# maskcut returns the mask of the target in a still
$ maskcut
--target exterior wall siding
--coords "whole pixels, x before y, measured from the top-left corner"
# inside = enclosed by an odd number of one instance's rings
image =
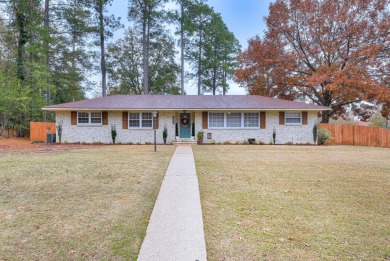
[[[276,144],[284,144],[288,142],[299,143],[313,143],[312,129],[317,119],[317,112],[308,112],[308,125],[279,125],[279,111],[266,111],[266,129],[257,128],[251,129],[202,129],[202,112],[197,110],[195,113],[195,133],[201,130],[204,130],[204,143],[209,143],[213,140],[216,142],[224,142],[229,141],[233,143],[237,141],[241,143],[249,138],[254,138],[258,142],[269,143],[272,139],[272,134],[275,127],[276,133]],[[61,119],[63,122],[63,127],[62,142],[70,142],[68,143],[82,142],[91,143],[96,142],[100,142],[108,144],[112,143],[111,136],[111,125],[116,125],[117,132],[116,143],[138,143],[143,144],[154,141],[154,129],[122,129],[122,111],[108,111],[108,125],[96,126],[83,126],[71,125],[71,115],[70,111],[56,112],[56,118],[57,124]],[[163,143],[163,138],[162,133],[165,125],[167,127],[168,133],[167,144],[171,143],[175,138],[175,122],[177,122],[178,113],[174,111],[159,112],[159,128],[156,132],[157,141],[158,145]],[[207,139],[207,133],[211,133],[212,139]],[[175,117],[174,122],[171,117]]]
[[[279,111],[266,111],[266,128],[262,129],[258,128],[254,129],[222,129],[224,128],[216,129],[204,129],[204,143],[210,143],[213,139],[216,142],[224,142],[229,141],[232,143],[239,142],[241,143],[248,140],[248,138],[254,138],[258,142],[262,142],[267,144],[271,142],[274,127],[276,131],[276,144],[284,144],[288,142],[292,142],[295,144],[304,144],[308,143],[313,144],[313,138],[312,129],[317,120],[317,112],[308,112],[308,125],[279,125]],[[196,112],[196,132],[202,129],[202,112]],[[212,139],[206,139],[208,133],[211,133]]]

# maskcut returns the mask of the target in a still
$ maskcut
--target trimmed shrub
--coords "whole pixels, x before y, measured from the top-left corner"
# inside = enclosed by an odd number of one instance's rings
[[[329,130],[322,128],[318,127],[317,130],[317,134],[318,144],[321,145],[325,144],[326,141],[333,139],[333,138]]]

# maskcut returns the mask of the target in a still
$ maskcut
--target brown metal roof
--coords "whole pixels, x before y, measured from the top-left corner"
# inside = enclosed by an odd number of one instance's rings
[[[48,106],[41,108],[44,110],[56,111],[67,110],[154,110],[152,109],[161,110],[312,110],[316,111],[329,110],[329,107],[320,106],[298,102],[253,95],[171,95],[167,96],[161,95],[115,95],[105,97],[66,103]]]

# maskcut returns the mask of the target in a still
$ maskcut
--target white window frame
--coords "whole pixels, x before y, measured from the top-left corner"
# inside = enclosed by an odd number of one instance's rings
[[[228,116],[229,112],[222,112],[216,111],[214,112],[208,112],[208,125],[209,129],[259,129],[261,120],[260,117],[260,112],[253,111],[235,112],[230,112],[233,113],[240,113],[241,115],[241,126],[239,127],[227,127],[227,114]],[[224,115],[224,123],[223,127],[210,127],[210,114],[212,114],[213,113],[223,113]],[[244,127],[244,113],[254,113],[258,114],[258,125],[254,127]]]
[[[103,118],[102,111],[77,111],[77,125],[80,126],[102,126]],[[79,113],[87,113],[88,115],[88,123],[79,123]],[[91,114],[94,113],[100,113],[100,123],[91,123]]]
[[[285,111],[285,125],[302,125],[302,112],[296,111]],[[287,117],[288,112],[289,113],[299,113],[300,121],[299,123],[287,123],[287,118],[296,118],[294,117]]]
[[[151,112],[139,112],[129,111],[128,114],[128,128],[131,129],[153,129],[153,113]],[[152,118],[151,119],[152,124],[151,127],[143,127],[142,122],[143,120],[142,115],[143,113],[147,113],[151,114]],[[139,117],[139,127],[134,127],[130,126],[130,113],[138,113]]]

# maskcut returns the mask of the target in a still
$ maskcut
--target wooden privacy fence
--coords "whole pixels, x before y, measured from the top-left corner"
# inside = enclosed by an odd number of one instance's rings
[[[30,122],[30,141],[46,141],[47,133],[50,133],[55,134],[56,132],[56,123],[48,122]],[[50,131],[49,129],[50,127]]]
[[[326,144],[343,145],[368,146],[390,148],[390,129],[386,129],[382,128],[361,126],[347,125],[331,124],[327,124],[321,123],[317,126],[324,128],[328,130],[332,133],[333,139],[327,142]]]

